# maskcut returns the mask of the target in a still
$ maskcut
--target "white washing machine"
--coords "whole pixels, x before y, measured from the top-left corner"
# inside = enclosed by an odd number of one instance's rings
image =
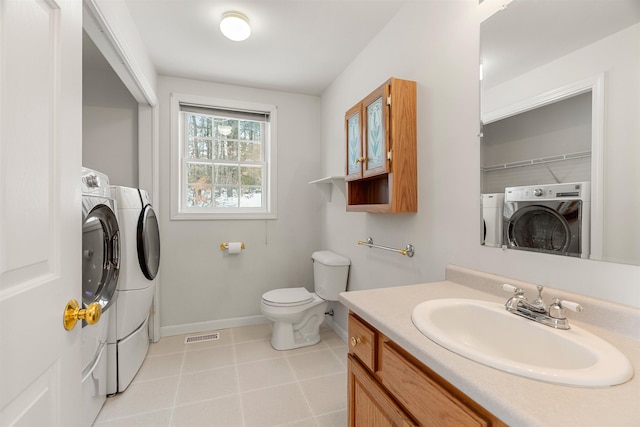
[[[160,248],[159,229],[156,215],[149,201],[148,193],[144,190],[126,187],[112,186],[111,193],[116,202],[121,234],[121,259],[120,276],[117,289],[117,300],[110,320],[107,349],[108,371],[108,395],[115,394],[123,391],[128,387],[144,361],[149,345],[148,319],[155,289],[155,278],[158,272],[160,259]]]
[[[503,229],[503,219],[504,197],[504,193],[486,193],[481,195],[483,222],[483,229],[482,244],[486,246],[495,247],[502,247]]]
[[[101,319],[95,325],[89,325],[83,320],[81,335],[82,384],[83,398],[82,413],[83,425],[92,425],[105,401],[107,393],[107,344],[108,330],[114,304],[117,297],[116,291],[119,275],[120,255],[119,228],[114,201],[111,197],[108,178],[105,174],[86,168],[82,168],[82,298],[83,308],[94,302],[98,302],[102,309]]]
[[[507,248],[586,258],[590,255],[590,182],[566,183],[517,187],[509,187],[505,189],[504,221],[503,228],[504,242]]]

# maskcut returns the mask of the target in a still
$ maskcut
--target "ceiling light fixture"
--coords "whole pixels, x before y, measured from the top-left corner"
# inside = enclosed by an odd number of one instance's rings
[[[220,24],[220,30],[228,39],[235,41],[242,41],[250,37],[251,31],[248,18],[240,12],[231,11],[223,14]]]

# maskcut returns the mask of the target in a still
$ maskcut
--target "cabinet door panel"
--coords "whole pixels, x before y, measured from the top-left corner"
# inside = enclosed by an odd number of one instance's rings
[[[346,175],[345,180],[350,181],[348,180],[360,179],[362,176],[362,118],[361,103],[349,110],[345,115],[345,123],[347,139],[346,166]]]
[[[387,101],[389,93],[389,84],[384,84],[370,95],[363,101],[364,117],[364,122],[363,131],[366,160],[363,165],[363,177],[369,177],[389,172],[388,167],[387,153],[389,150],[389,107]]]
[[[348,364],[349,380],[349,427],[403,427],[418,426],[411,419],[375,381],[353,357],[349,356]]]

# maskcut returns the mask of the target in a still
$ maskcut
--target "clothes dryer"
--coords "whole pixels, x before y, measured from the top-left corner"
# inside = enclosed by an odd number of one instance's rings
[[[110,322],[107,348],[108,370],[108,395],[122,392],[128,387],[144,361],[149,345],[148,319],[155,291],[155,279],[158,272],[160,259],[160,247],[159,228],[156,215],[150,203],[148,194],[145,190],[118,186],[111,186],[111,193],[116,202],[121,231],[121,259],[120,278],[117,289],[117,301]]]
[[[82,322],[81,341],[82,380],[83,402],[82,408],[83,425],[91,425],[97,416],[106,399],[107,391],[107,346],[108,328],[113,306],[117,297],[116,291],[119,275],[120,258],[119,225],[117,220],[114,200],[111,198],[108,178],[105,174],[83,167],[82,172],[82,300],[83,309],[93,302],[98,302],[102,309],[102,314],[99,322],[89,327],[85,321]]]
[[[590,255],[590,182],[585,182],[568,183],[514,187],[505,188],[504,221],[504,242],[508,248],[586,258]]]
[[[502,247],[503,229],[503,219],[504,193],[486,193],[481,195],[482,210],[483,218],[483,229],[482,244],[491,247]]]

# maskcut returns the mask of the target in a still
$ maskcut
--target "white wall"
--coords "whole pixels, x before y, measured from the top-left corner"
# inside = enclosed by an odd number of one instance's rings
[[[162,255],[161,269],[162,283],[160,288],[161,332],[164,335],[230,326],[230,322],[254,322],[260,314],[261,295],[267,290],[283,287],[305,286],[312,290],[312,252],[321,248],[319,225],[323,197],[319,191],[307,183],[320,177],[320,101],[318,97],[262,90],[168,77],[159,77],[157,90],[160,107],[160,186],[162,193],[160,208]],[[277,105],[278,220],[264,220],[170,221],[170,96],[173,92],[250,102]],[[240,255],[230,256],[218,248],[222,241],[243,241],[247,247]]]
[[[91,61],[87,61],[87,54],[83,62],[83,151],[82,156],[83,166],[108,174],[111,184],[138,188],[138,104],[110,66],[97,50],[89,38],[85,34],[84,43],[94,50]]]
[[[476,0],[409,2],[322,95],[322,154],[324,175],[344,175],[344,112],[390,76],[414,80],[418,82],[418,175],[419,213],[389,215],[345,212],[345,199],[341,192],[335,190],[332,202],[324,204],[322,219],[323,246],[349,257],[352,262],[348,289],[355,290],[442,280],[447,263],[460,265],[640,307],[640,267],[607,263],[517,251],[506,251],[480,246],[479,97],[478,67],[479,59],[479,8]],[[356,242],[369,236],[380,244],[402,247],[409,242],[415,246],[416,254],[412,259],[387,252],[358,246]],[[346,314],[343,306],[334,304],[338,326],[346,330]]]

